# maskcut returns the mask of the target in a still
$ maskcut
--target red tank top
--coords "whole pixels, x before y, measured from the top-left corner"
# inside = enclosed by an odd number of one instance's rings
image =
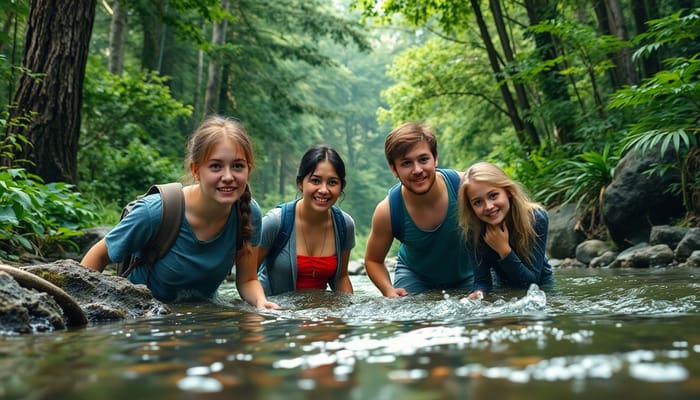
[[[335,273],[337,265],[337,255],[316,257],[311,256],[297,255],[297,277],[296,290],[311,289],[315,289],[326,290],[328,282]]]

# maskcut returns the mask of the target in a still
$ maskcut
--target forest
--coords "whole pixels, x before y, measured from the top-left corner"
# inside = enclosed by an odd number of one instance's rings
[[[383,154],[384,137],[394,126],[407,121],[422,121],[433,127],[439,138],[439,166],[462,170],[479,159],[497,162],[547,208],[575,202],[588,237],[606,239],[605,227],[600,218],[600,200],[620,158],[629,152],[672,152],[674,162],[655,165],[648,174],[678,174],[678,182],[667,189],[681,196],[687,214],[677,224],[697,224],[700,207],[700,153],[698,145],[700,114],[700,1],[692,0],[209,0],[0,0],[0,259],[16,261],[77,251],[75,240],[84,228],[116,224],[122,206],[153,184],[176,180],[185,174],[183,159],[186,139],[203,116],[214,113],[239,118],[254,141],[256,158],[251,180],[253,195],[264,211],[297,195],[294,182],[300,157],[311,144],[328,143],[337,149],[346,163],[349,182],[338,205],[352,215],[357,225],[357,244],[352,257],[362,258],[373,209],[395,182]]]

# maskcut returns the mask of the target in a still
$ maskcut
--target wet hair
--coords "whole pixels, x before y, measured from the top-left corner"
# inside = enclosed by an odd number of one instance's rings
[[[416,145],[421,142],[426,142],[429,146],[431,152],[434,158],[437,158],[437,140],[433,130],[428,126],[420,123],[410,122],[401,125],[397,127],[388,134],[385,140],[385,156],[387,161],[390,166],[395,166],[395,159],[402,157]]]
[[[254,168],[254,156],[252,143],[242,124],[233,119],[217,115],[207,116],[189,138],[184,166],[188,169],[191,164],[199,166],[207,160],[216,144],[228,139],[240,147],[244,154],[249,172]],[[237,238],[237,250],[241,249],[244,242],[250,242],[252,237],[251,204],[252,195],[248,183],[245,190],[236,204],[236,211],[238,215],[239,226]]]
[[[345,165],[342,159],[335,149],[326,145],[320,144],[313,146],[306,151],[300,162],[296,180],[297,185],[301,185],[305,177],[313,173],[320,162],[327,161],[333,166],[341,182],[341,191],[346,187],[346,176]]]
[[[534,227],[534,210],[543,206],[530,200],[522,186],[507,176],[503,170],[494,164],[486,162],[479,162],[471,166],[465,171],[459,191],[459,223],[466,239],[473,241],[474,249],[478,249],[480,241],[484,233],[484,223],[476,216],[467,193],[471,183],[476,182],[486,183],[505,190],[509,194],[510,210],[505,220],[509,231],[509,240],[515,252],[521,260],[531,261],[534,239],[536,235]]]

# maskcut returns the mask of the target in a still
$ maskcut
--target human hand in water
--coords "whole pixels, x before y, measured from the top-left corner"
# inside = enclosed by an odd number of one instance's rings
[[[507,224],[504,222],[498,225],[487,225],[484,237],[486,244],[499,254],[500,259],[504,258],[510,253],[511,249],[509,242],[509,234]]]
[[[267,301],[269,300],[266,300],[262,301],[258,301],[255,306],[256,308],[261,309],[271,309],[280,310],[281,308],[280,306],[273,302]]]
[[[401,288],[392,288],[391,290],[384,294],[387,297],[395,298],[396,297],[403,297],[408,295],[408,293],[405,289]]]
[[[468,295],[468,299],[473,300],[478,300],[483,299],[483,292],[480,290],[478,290],[473,292]]]

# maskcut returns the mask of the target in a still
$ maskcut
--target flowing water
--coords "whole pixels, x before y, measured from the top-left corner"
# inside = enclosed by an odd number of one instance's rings
[[[220,290],[222,301],[216,304],[182,304],[173,306],[173,314],[151,319],[92,325],[84,329],[33,335],[0,337],[0,398],[5,399],[327,399],[575,399],[700,399],[700,269],[667,268],[650,270],[555,269],[556,287],[550,290],[506,291],[479,301],[466,300],[463,293],[449,291],[396,299],[384,299],[365,276],[353,276],[354,296],[315,292],[282,295],[274,298],[285,310],[259,312],[240,302],[233,284],[227,283]]]

